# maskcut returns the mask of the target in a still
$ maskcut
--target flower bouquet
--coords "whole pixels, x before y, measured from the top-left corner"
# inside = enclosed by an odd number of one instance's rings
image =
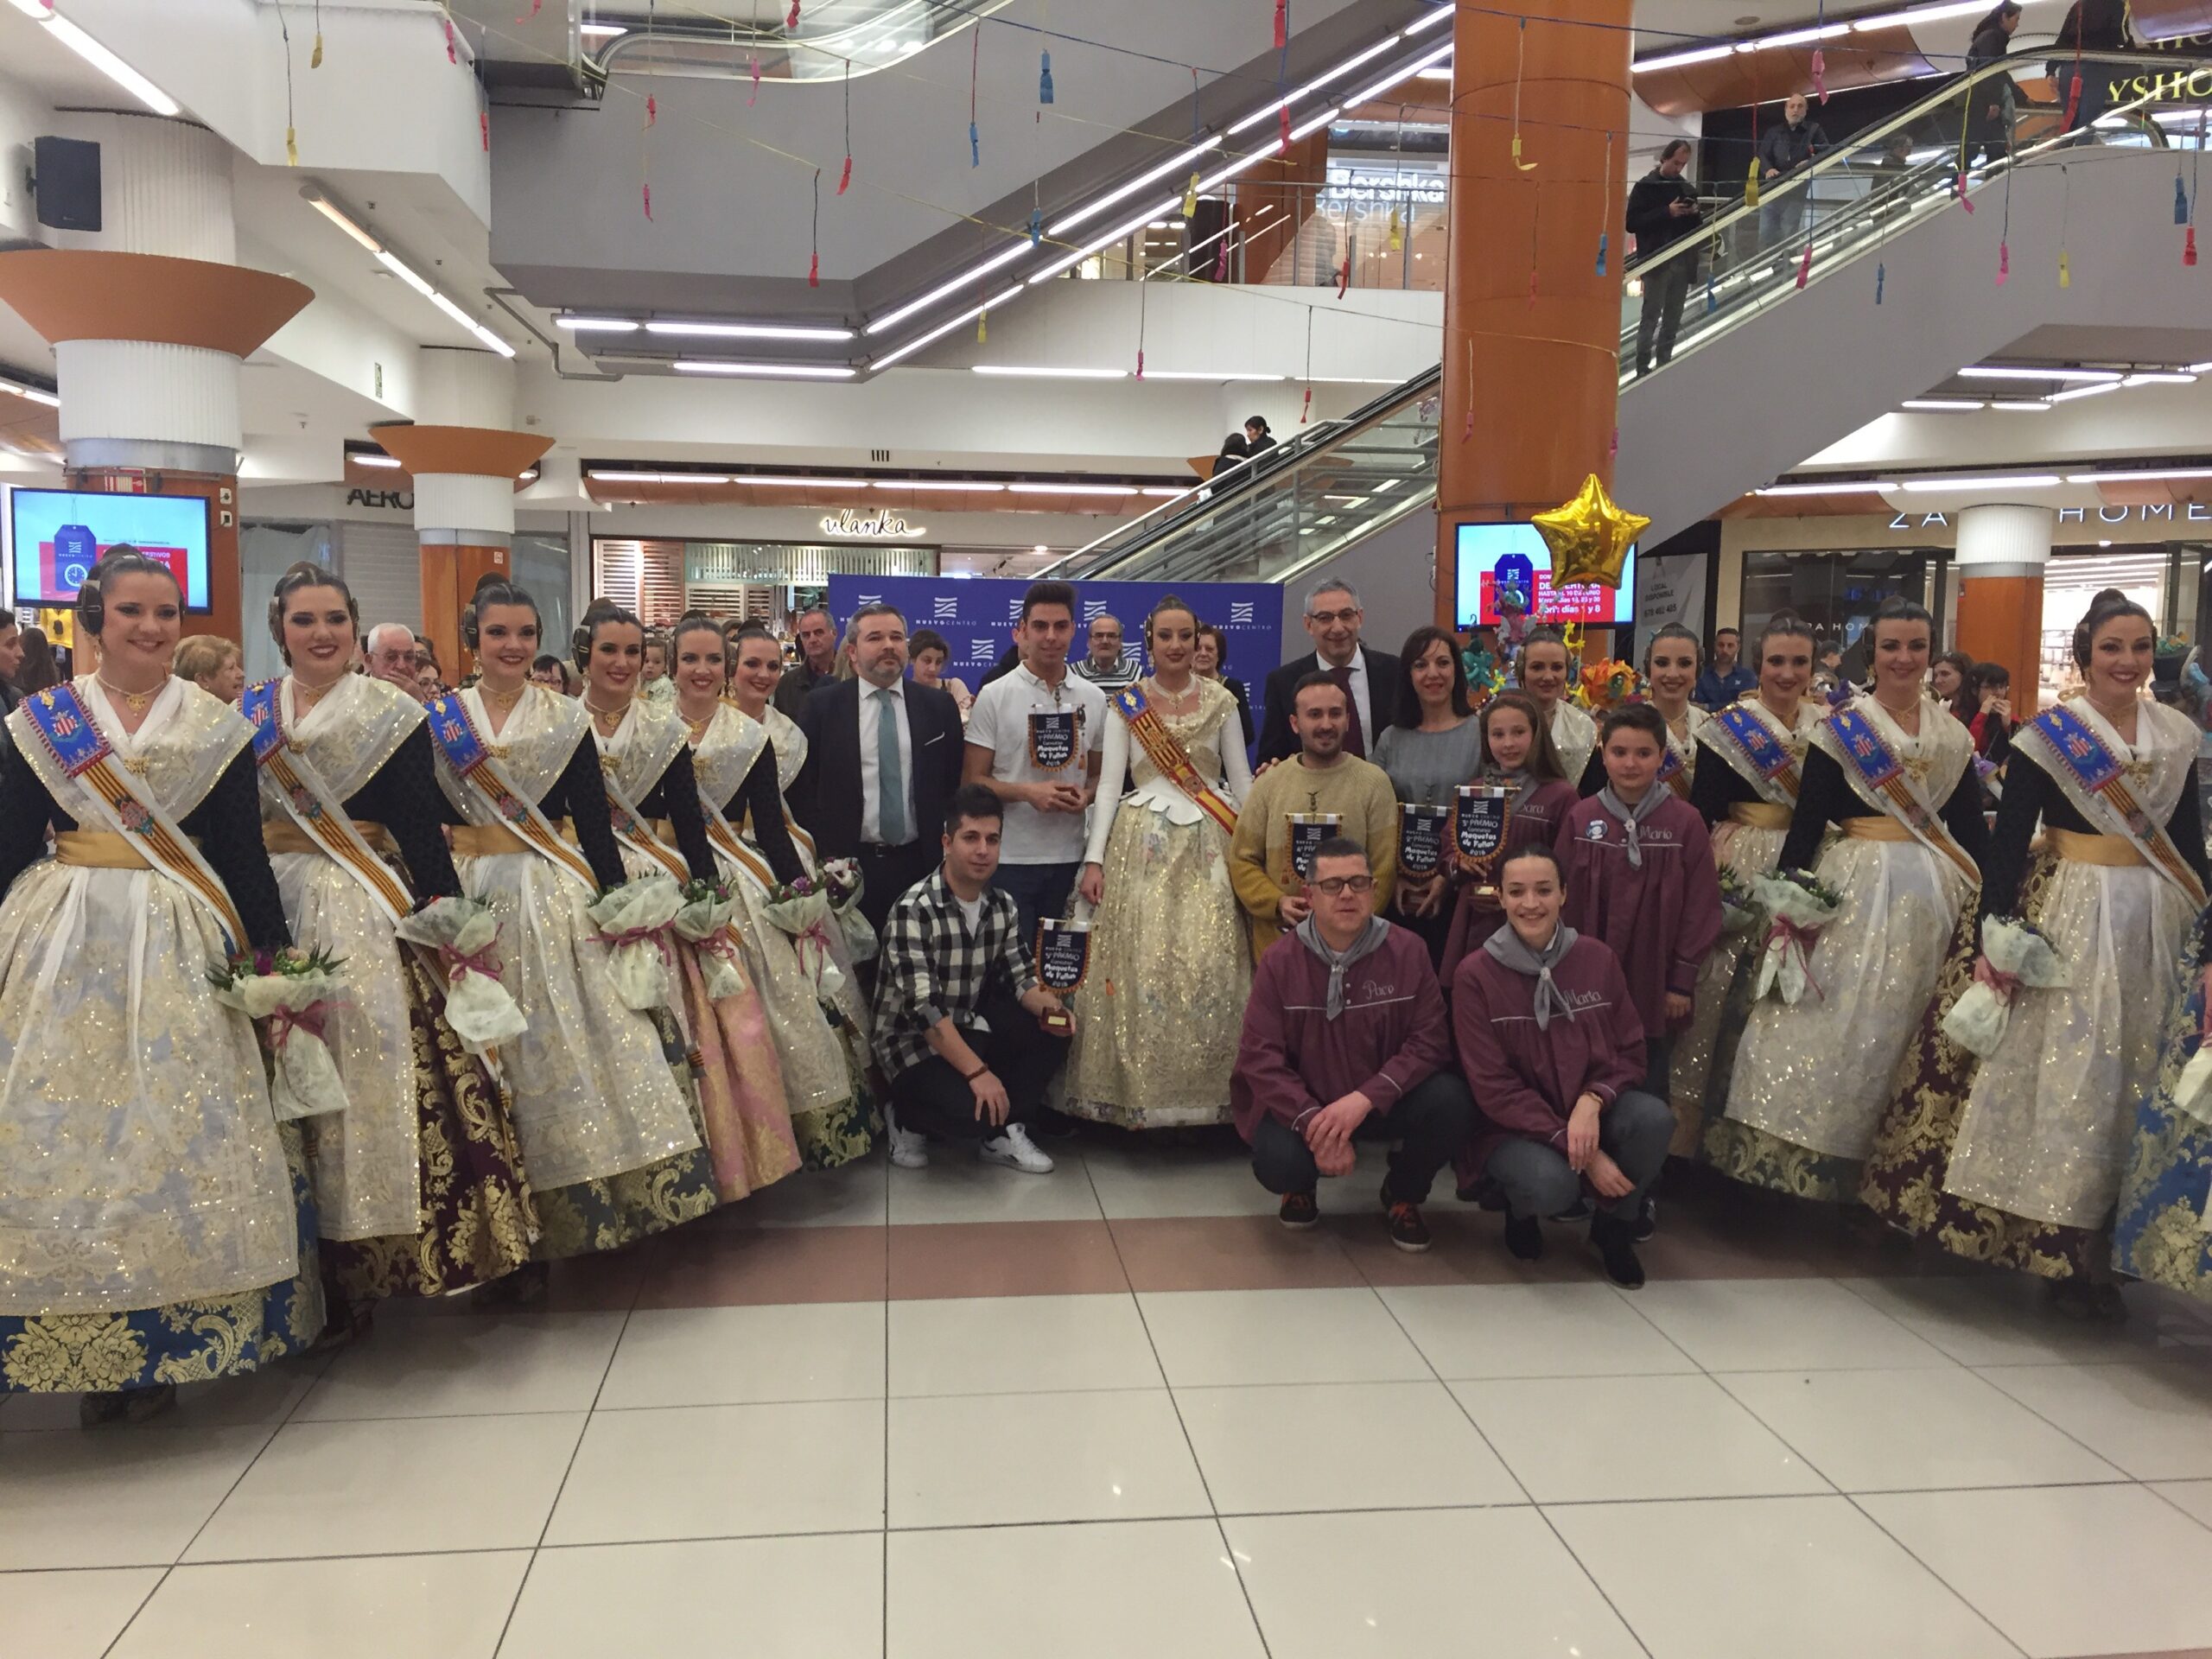
[[[500,964],[493,952],[498,942],[499,922],[487,906],[465,898],[443,896],[400,920],[396,930],[399,938],[434,953],[446,981],[446,1021],[467,1051],[480,1057],[488,1054],[498,1044],[522,1035],[528,1023],[500,978]]]
[[[1752,882],[1733,867],[1721,866],[1718,874],[1723,915],[1724,933],[1732,937],[1747,934],[1758,922],[1762,915]]]
[[[610,948],[610,963],[617,994],[626,1007],[642,1012],[670,1005],[671,991],[668,971],[668,932],[683,903],[682,891],[671,875],[660,874],[630,880],[603,893],[587,912],[600,930],[598,938]]]
[[[818,1001],[832,1002],[844,985],[844,975],[834,957],[830,930],[836,925],[828,882],[813,875],[803,874],[791,882],[771,887],[762,912],[774,926],[791,938],[797,956],[815,987]]]
[[[1769,920],[1751,991],[1753,1001],[1772,995],[1787,1006],[1796,1006],[1808,988],[1824,995],[1810,971],[1809,951],[1821,930],[1840,910],[1841,896],[1808,871],[1792,870],[1758,878],[1751,885],[1752,898]]]
[[[327,1019],[340,1005],[335,994],[341,988],[340,961],[321,951],[304,952],[289,949],[236,956],[211,969],[207,976],[219,1002],[246,1014],[261,1030],[270,1060],[270,1102],[280,1122],[343,1110],[347,1100],[323,1036]]]
[[[1942,1021],[1944,1033],[1967,1051],[1986,1060],[1996,1052],[2007,1027],[2012,1006],[2019,988],[2056,988],[2069,983],[2064,968],[2047,937],[2032,925],[2018,919],[1990,918],[1982,924],[1982,950],[1974,964],[1974,983],[1960,996]]]
[[[842,858],[825,861],[819,866],[817,879],[826,893],[832,914],[836,919],[849,961],[855,963],[874,959],[879,949],[875,933],[858,908],[865,882],[855,860]]]
[[[742,968],[739,943],[731,927],[735,906],[722,884],[694,878],[679,890],[681,904],[672,924],[677,935],[695,944],[705,995],[711,1001],[743,995],[750,987]]]

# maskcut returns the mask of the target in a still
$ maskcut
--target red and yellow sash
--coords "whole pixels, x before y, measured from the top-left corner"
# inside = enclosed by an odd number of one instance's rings
[[[308,837],[358,881],[395,924],[414,908],[413,898],[388,865],[373,850],[313,767],[291,746],[283,733],[278,705],[282,679],[250,686],[241,699],[241,709],[255,728],[254,748],[257,764],[279,790],[287,815]]]
[[[1138,685],[1133,684],[1116,694],[1114,702],[1129,729],[1160,774],[1170,780],[1226,834],[1233,836],[1237,825],[1237,810],[1202,777],[1185,748],[1170,730],[1158,711],[1151,708]]]
[[[582,883],[588,892],[598,892],[597,876],[577,849],[562,838],[537,805],[514,787],[475,728],[461,694],[454,691],[435,700],[428,705],[429,727],[434,741],[455,777],[475,791],[494,812],[501,825],[550,862]]]

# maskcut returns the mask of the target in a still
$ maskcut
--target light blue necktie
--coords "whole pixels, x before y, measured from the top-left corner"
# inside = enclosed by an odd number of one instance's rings
[[[891,689],[877,689],[874,694],[880,701],[877,741],[879,802],[879,829],[882,842],[887,846],[903,845],[908,838],[907,816],[896,716],[897,692]]]

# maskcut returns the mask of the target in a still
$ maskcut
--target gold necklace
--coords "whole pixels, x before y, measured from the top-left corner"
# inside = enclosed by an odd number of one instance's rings
[[[510,692],[499,692],[480,679],[476,688],[484,702],[491,708],[503,713],[510,713],[530,688],[530,682],[524,681]]]
[[[111,697],[121,701],[131,714],[142,714],[166,686],[170,677],[166,671],[160,683],[151,690],[142,693],[128,692],[116,686],[97,671],[94,676],[97,682]]]
[[[601,728],[611,734],[613,728],[605,724],[611,719],[616,726],[628,711],[628,702],[615,709],[605,709],[594,703],[587,695],[582,700],[585,706]]]
[[[702,739],[719,709],[719,705],[709,709],[706,715],[696,720],[687,714],[682,715],[694,743]],[[682,714],[680,702],[677,710]]]
[[[294,674],[292,680],[296,700],[299,703],[300,712],[303,715],[312,709],[324,696],[335,689],[348,675],[343,675],[321,686],[311,685]]]

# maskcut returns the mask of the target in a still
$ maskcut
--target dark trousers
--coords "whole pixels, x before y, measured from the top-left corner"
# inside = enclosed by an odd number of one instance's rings
[[[1601,1114],[1599,1146],[1637,1186],[1627,1197],[1599,1205],[1605,1212],[1625,1219],[1638,1215],[1645,1192],[1664,1164],[1675,1125],[1673,1112],[1663,1098],[1633,1088],[1620,1094]],[[1499,1145],[1490,1155],[1485,1173],[1504,1191],[1510,1214],[1516,1218],[1554,1217],[1574,1207],[1582,1196],[1582,1179],[1571,1168],[1563,1147],[1531,1140],[1514,1139]]]
[[[861,846],[855,859],[864,884],[859,907],[873,930],[880,935],[891,909],[912,887],[931,876],[941,861],[941,842],[925,837],[899,847]]]
[[[1664,1101],[1671,1096],[1671,1058],[1675,1039],[1673,1033],[1659,1037],[1647,1037],[1647,1076],[1644,1085],[1646,1091]]]
[[[1047,1084],[1064,1061],[1070,1039],[1044,1032],[1034,1017],[1010,995],[995,991],[983,998],[977,1010],[990,1028],[981,1032],[961,1021],[963,1038],[1004,1085],[1009,1102],[1008,1122],[1027,1122],[1038,1115]],[[973,1088],[948,1061],[932,1055],[900,1073],[889,1085],[899,1128],[951,1139],[979,1139],[999,1131],[978,1114]]]
[[[1636,362],[1639,375],[1670,361],[1687,295],[1695,275],[1696,257],[1683,254],[1661,264],[1645,277],[1637,332]]]
[[[1066,914],[1069,900],[1082,865],[1078,862],[1047,864],[1000,864],[992,884],[1015,900],[1024,943],[1033,955],[1037,945],[1039,922],[1043,918],[1062,919]]]
[[[1475,1110],[1465,1081],[1454,1072],[1440,1071],[1413,1089],[1388,1110],[1373,1112],[1353,1133],[1355,1141],[1399,1141],[1399,1147],[1389,1154],[1384,1192],[1389,1201],[1420,1204],[1427,1199],[1434,1178],[1467,1140]],[[1312,1193],[1319,1173],[1313,1154],[1299,1132],[1271,1115],[1260,1119],[1252,1147],[1255,1176],[1264,1188],[1278,1194]]]

